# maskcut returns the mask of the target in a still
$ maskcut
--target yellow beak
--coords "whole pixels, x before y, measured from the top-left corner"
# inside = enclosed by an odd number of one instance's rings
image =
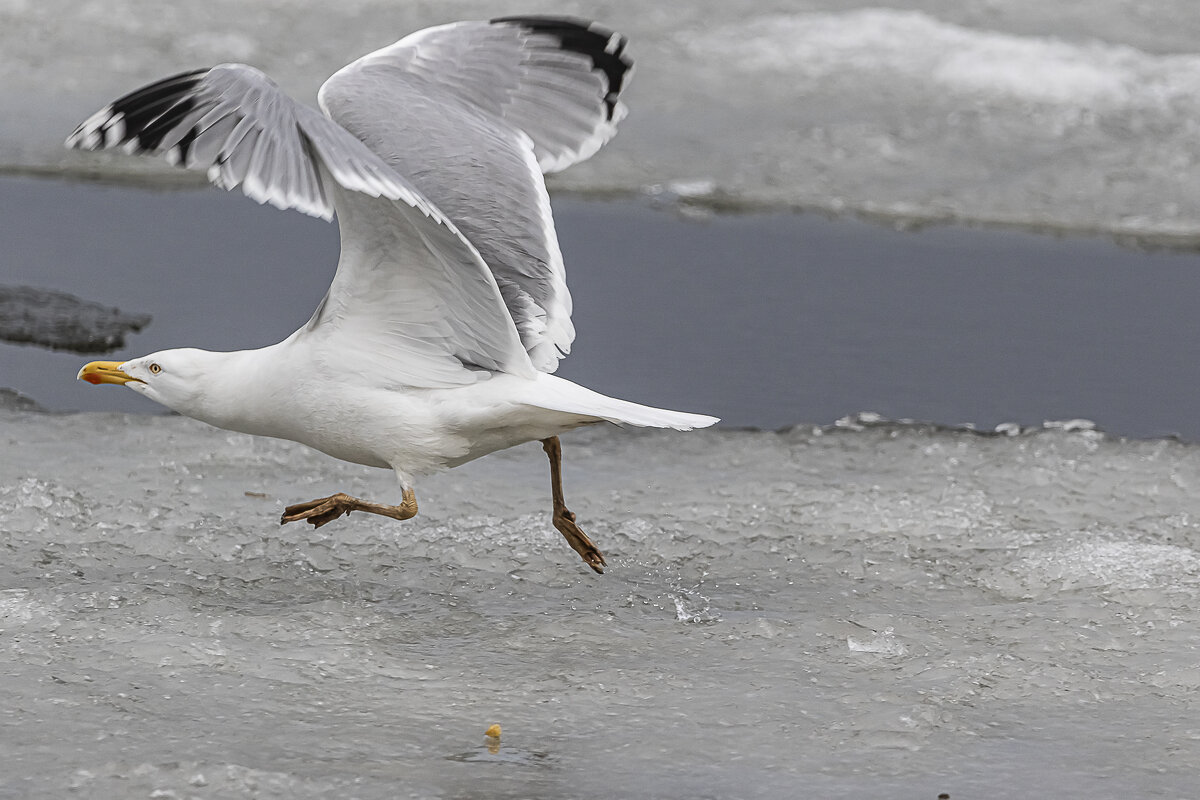
[[[102,384],[106,383],[122,385],[131,381],[143,382],[128,375],[119,368],[123,362],[103,361],[95,361],[87,364],[78,372],[77,379],[94,384]]]

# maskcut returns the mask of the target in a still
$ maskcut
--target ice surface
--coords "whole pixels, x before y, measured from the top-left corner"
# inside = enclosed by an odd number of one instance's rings
[[[1200,19],[1191,0],[1097,0],[1084,6],[1015,0],[926,0],[893,4],[864,0],[702,0],[651,7],[636,0],[618,0],[598,6],[582,2],[535,3],[522,9],[597,18],[629,35],[638,70],[629,93],[630,114],[617,141],[594,159],[554,178],[554,188],[595,192],[674,191],[674,200],[692,204],[813,208],[864,213],[892,220],[967,220],[1114,233],[1189,244],[1200,242],[1200,162],[1194,154],[1200,108]],[[170,6],[139,0],[15,2],[0,3],[0,108],[22,110],[6,116],[0,136],[0,165],[19,169],[179,179],[184,175],[146,161],[62,152],[61,141],[88,113],[147,80],[200,65],[243,60],[263,68],[293,94],[310,102],[322,80],[350,59],[431,23],[512,13],[512,3],[497,0],[427,3],[368,0],[334,4],[304,0],[281,4],[227,0]]]
[[[694,56],[719,54],[742,70],[787,72],[804,84],[816,85],[860,73],[875,73],[875,80],[911,84],[911,88],[956,93],[962,101],[983,99],[1022,102],[1072,115],[1087,111],[1106,112],[1121,107],[1163,105],[1187,99],[1200,83],[1200,55],[1151,55],[1132,47],[1093,40],[1071,41],[1052,36],[1016,35],[946,22],[927,13],[889,8],[867,8],[835,13],[781,14],[753,17],[739,26],[722,28],[687,42]]]
[[[564,438],[567,500],[610,559],[608,575],[591,575],[549,525],[545,462],[536,445],[497,454],[420,484],[421,515],[405,524],[354,515],[318,530],[275,524],[282,505],[339,489],[385,500],[397,491],[389,474],[336,462],[292,444],[220,432],[178,416],[56,415],[0,410],[0,514],[5,532],[0,580],[0,648],[6,664],[5,702],[0,710],[0,796],[389,798],[396,797],[795,797],[801,788],[812,796],[929,797],[1187,797],[1198,769],[1196,629],[1200,621],[1200,446],[1167,441],[1121,441],[1090,430],[1038,429],[991,436],[863,418],[843,427],[678,434],[591,430]],[[500,749],[491,754],[482,732],[495,722],[505,729]]]

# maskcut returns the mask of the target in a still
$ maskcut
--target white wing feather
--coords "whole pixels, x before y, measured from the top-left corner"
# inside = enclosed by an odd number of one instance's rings
[[[631,74],[633,63],[626,53],[627,38],[592,22],[553,17],[515,16],[483,21],[455,22],[418,31],[391,45],[364,56],[336,73],[321,91],[323,95],[336,89],[338,79],[370,65],[386,65],[420,79],[430,90],[452,96],[529,135],[539,165],[544,172],[556,172],[590,157],[616,133],[616,127],[628,111],[619,98]]]

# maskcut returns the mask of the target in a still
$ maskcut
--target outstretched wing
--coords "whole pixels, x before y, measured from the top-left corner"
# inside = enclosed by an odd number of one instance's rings
[[[583,20],[534,16],[512,16],[483,21],[458,22],[420,30],[389,46],[362,57],[336,73],[321,91],[323,95],[340,91],[339,81],[368,66],[383,65],[402,71],[424,83],[430,91],[453,97],[529,135],[540,169],[552,173],[589,158],[614,135],[627,110],[620,98],[632,69],[624,36]]]
[[[121,98],[86,120],[66,141],[69,147],[93,150],[121,147],[128,152],[164,155],[171,163],[205,172],[213,183],[229,190],[239,186],[251,199],[329,219],[337,209],[343,231],[343,255],[329,293],[300,336],[339,335],[348,370],[359,364],[383,369],[393,383],[415,386],[448,386],[477,381],[480,368],[530,376],[534,373],[493,276],[474,247],[436,205],[355,136],[315,110],[294,102],[260,71],[246,65],[228,64],[167,78]],[[356,336],[340,335],[354,329]]]
[[[205,172],[213,183],[225,189],[240,187],[251,199],[281,208],[293,208],[313,216],[331,220],[334,208],[317,169],[318,157],[339,185],[372,196],[401,200],[428,215],[436,213],[432,206],[353,136],[314,110],[295,102],[262,72],[242,64],[227,64],[180,74],[148,85],[113,102],[83,122],[67,139],[66,146],[90,151],[120,147],[127,153],[161,155],[173,164]]]
[[[632,67],[622,36],[587,22],[539,17],[508,17],[489,21],[460,22],[423,30],[355,61],[332,76],[321,89],[318,99],[325,113],[355,135],[416,186],[451,218],[492,269],[527,352],[538,370],[553,371],[573,341],[571,301],[542,172],[559,170],[593,155],[613,134],[626,109],[619,99]]]

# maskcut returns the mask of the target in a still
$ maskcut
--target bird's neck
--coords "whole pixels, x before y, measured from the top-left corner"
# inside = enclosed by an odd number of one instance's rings
[[[247,433],[272,436],[281,435],[275,430],[281,418],[281,408],[289,400],[276,387],[289,385],[274,380],[283,360],[280,350],[287,342],[258,349],[227,352],[210,352],[205,354],[203,389],[176,411],[221,428]]]

